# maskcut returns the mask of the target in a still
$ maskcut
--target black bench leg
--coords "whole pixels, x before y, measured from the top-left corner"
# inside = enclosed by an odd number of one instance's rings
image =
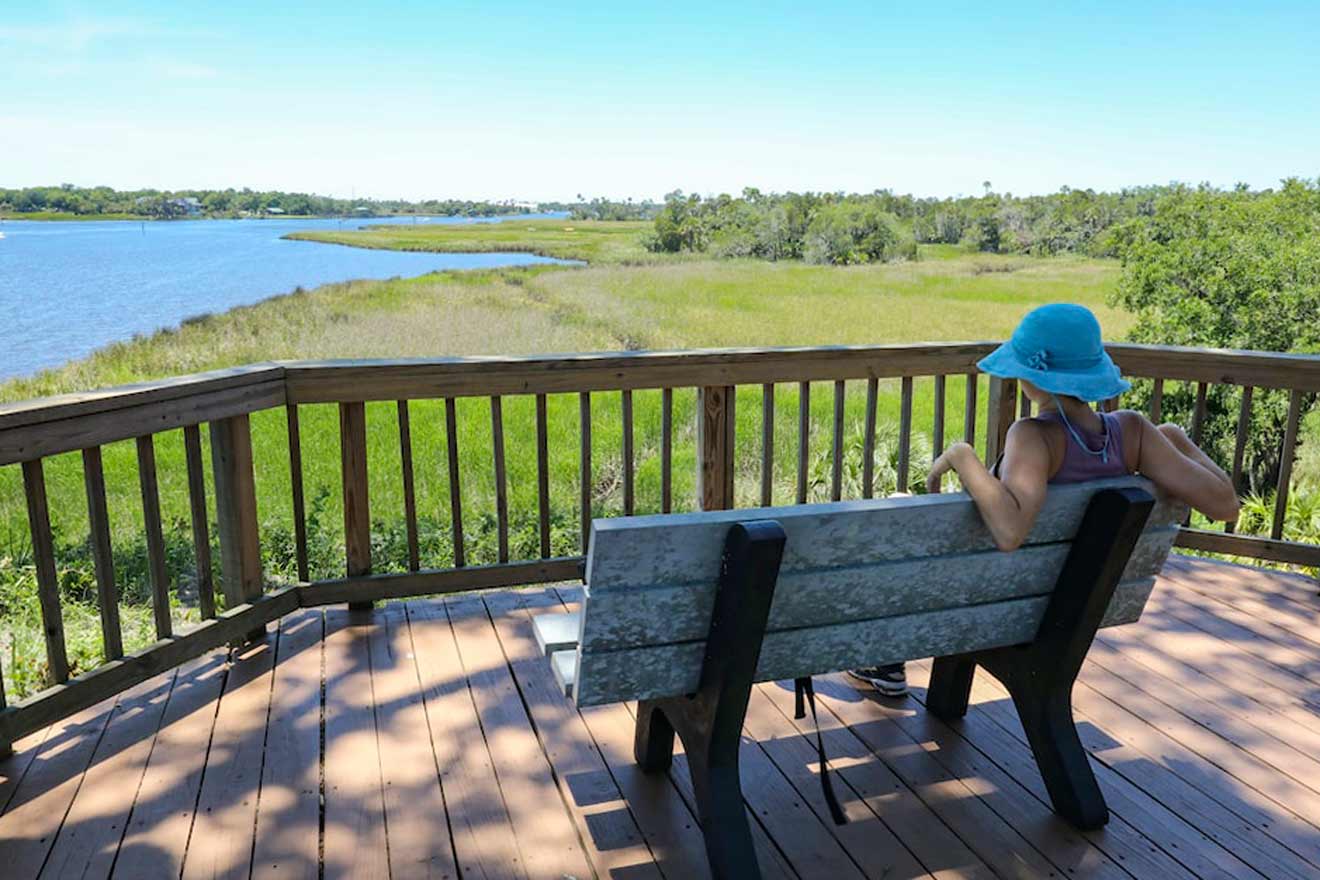
[[[694,789],[698,815],[714,880],[759,880],[760,875],[740,786],[739,757],[741,734],[786,537],[777,523],[765,521],[734,524],[726,539],[721,572],[698,690],[694,695],[639,702],[634,747],[636,761],[646,770],[660,770],[669,766],[675,732],[682,740]]]
[[[1025,732],[1056,812],[1076,827],[1085,830],[1099,829],[1109,821],[1109,811],[1089,762],[1088,754],[1081,744],[1072,714],[1070,689],[1056,688],[1050,693],[1033,693],[1028,685],[1023,684],[1010,688]]]
[[[952,656],[935,658],[929,682],[926,705],[928,711],[944,721],[964,717],[967,711],[977,662],[966,657]]]
[[[634,754],[636,762],[645,772],[656,772],[667,770],[672,764],[675,731],[665,714],[660,701],[644,700],[637,705],[637,718],[634,743]]]
[[[1136,488],[1101,490],[1092,498],[1051,595],[1035,640],[1029,644],[937,659],[932,674],[928,708],[942,719],[965,715],[974,669],[977,664],[997,678],[1009,690],[1057,814],[1085,831],[1102,827],[1108,820],[1108,810],[1077,733],[1071,709],[1071,694],[1075,681],[1155,501],[1146,493]]]
[[[738,745],[735,741],[731,754],[713,755],[702,758],[693,755],[688,758],[708,859],[714,880],[760,880],[760,874],[748,818],[741,791],[737,751]]]

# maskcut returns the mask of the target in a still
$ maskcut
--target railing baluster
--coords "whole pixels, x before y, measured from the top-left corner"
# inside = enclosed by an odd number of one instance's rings
[[[673,392],[671,388],[663,388],[662,393],[661,427],[661,509],[664,514],[672,511],[672,459],[673,455],[672,432]]]
[[[624,515],[631,516],[634,512],[634,479],[635,475],[633,413],[633,400],[631,390],[625,389],[621,391],[623,482],[623,499]]]
[[[1235,491],[1240,493],[1246,446],[1251,419],[1254,390],[1253,386],[1243,386],[1236,432],[1231,478]],[[1228,521],[1225,525],[1225,530],[1230,533],[1236,530],[1236,521]]]
[[[498,562],[504,563],[509,561],[509,536],[506,468],[501,396],[490,397],[493,457],[496,503]]]
[[[964,418],[964,441],[974,446],[976,438],[976,420],[978,385],[978,376],[974,374],[966,374],[966,384]]]
[[[946,394],[946,376],[941,374],[934,377],[933,425],[932,434],[932,461],[944,452],[945,438]]]
[[[1162,420],[1162,404],[1164,380],[1161,378],[1154,378],[1153,383],[1152,396],[1150,406],[1150,420],[1158,425]]]
[[[460,568],[465,566],[465,559],[462,514],[462,501],[460,481],[456,409],[456,402],[454,398],[445,398],[445,405],[448,482],[449,486],[454,565]]]
[[[549,490],[547,405],[546,394],[536,394],[536,443],[538,490],[538,517],[541,559],[549,558],[551,553],[551,544]]]
[[[797,487],[796,499],[799,504],[806,503],[810,437],[810,382],[799,382],[798,456]]]
[[[909,489],[910,456],[914,379],[910,376],[904,376],[901,381],[901,402],[897,468],[896,491],[906,493]]]
[[[761,506],[770,507],[773,501],[774,455],[774,434],[775,384],[766,382],[762,387],[762,446],[761,469]]]
[[[591,432],[591,405],[590,392],[579,392],[580,434],[580,506],[581,550],[586,555],[589,549],[590,529],[592,514],[592,465]]]
[[[878,395],[878,380],[874,377],[867,379],[866,408],[864,422],[862,488],[863,497],[868,499],[874,496],[874,464],[876,441],[876,426]]]
[[[1207,382],[1198,382],[1191,426],[1191,438],[1194,444],[1200,445],[1203,425],[1206,415],[1207,399]]]
[[[1276,499],[1271,532],[1271,537],[1275,539],[1282,538],[1285,522],[1293,462],[1301,413],[1303,393],[1298,390],[1292,390],[1290,396],[1290,401],[1280,462],[1278,481],[1276,487]]]
[[[200,430],[196,424],[184,428],[185,454],[189,489],[190,513],[193,536],[199,607],[203,619],[213,619],[215,615],[214,590],[206,492],[201,445]]]
[[[160,640],[172,636],[172,625],[169,601],[169,580],[167,571],[153,439],[152,435],[144,435],[136,439],[140,486],[141,490],[149,576],[153,599],[153,610],[156,634]]]
[[[123,657],[123,648],[115,574],[101,448],[97,446],[82,450],[84,479],[89,515],[89,537],[98,587],[98,599],[103,639],[103,657],[108,662]],[[199,576],[199,594],[201,594],[201,580]]]
[[[833,427],[831,499],[838,502],[841,498],[843,464],[845,384],[844,380],[838,380],[834,383],[833,398]]]
[[[346,572],[349,577],[369,575],[372,570],[368,466],[367,457],[365,404],[361,402],[340,403],[341,468],[346,559]],[[365,610],[373,607],[370,601],[349,603],[350,610]]]
[[[68,680],[70,671],[66,651],[57,573],[42,459],[24,461],[22,467],[42,620],[48,667],[48,682],[52,684],[62,683]]]
[[[409,557],[409,571],[416,571],[420,570],[420,554],[416,505],[412,442],[411,438],[409,404],[405,398],[396,401],[399,431],[401,471],[406,533]]]
[[[250,425],[247,414],[210,421],[212,464],[215,486],[218,537],[220,544],[223,593],[230,608],[255,600],[262,594],[263,584]],[[247,633],[244,638],[250,641],[264,636],[266,627],[262,626]]]
[[[1027,395],[1025,391],[1020,391],[1019,398],[1019,418],[1028,418],[1032,416],[1032,404],[1031,400]]]
[[[286,409],[292,502],[294,522],[296,562],[299,580],[306,583],[310,580],[308,556],[303,469],[302,465],[300,428],[297,404],[287,404]]]

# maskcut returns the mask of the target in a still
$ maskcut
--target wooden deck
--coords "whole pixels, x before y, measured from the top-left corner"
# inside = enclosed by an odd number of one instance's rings
[[[369,613],[304,610],[283,620],[264,642],[233,658],[215,652],[23,741],[0,769],[0,874],[4,877],[238,877],[639,878],[690,880],[708,875],[681,757],[669,778],[644,776],[631,763],[632,707],[617,705],[578,712],[559,696],[531,636],[528,611],[572,602],[574,593],[537,590],[389,604]],[[825,737],[851,824],[833,827],[820,796],[809,728],[793,720],[791,688],[759,686],[749,711],[743,757],[744,789],[767,878],[925,877],[1314,878],[1320,873],[1320,631],[1315,583],[1299,577],[1206,561],[1171,561],[1142,623],[1101,633],[1075,694],[1076,719],[1115,817],[1103,832],[1078,834],[1054,818],[1006,694],[981,675],[968,718],[950,727],[927,716],[921,704],[928,664],[912,664],[913,698],[884,702],[837,675],[819,681]]]

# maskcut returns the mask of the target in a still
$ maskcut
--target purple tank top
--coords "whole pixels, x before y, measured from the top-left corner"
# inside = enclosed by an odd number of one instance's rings
[[[1060,469],[1049,479],[1050,484],[1075,483],[1128,474],[1123,452],[1121,421],[1115,413],[1098,412],[1106,430],[1105,434],[1093,434],[1075,425],[1074,429],[1090,449],[1097,452],[1103,448],[1108,452],[1107,458],[1081,448],[1059,412],[1052,410],[1047,410],[1039,414],[1038,418],[1055,422],[1064,427],[1066,438],[1064,459]]]

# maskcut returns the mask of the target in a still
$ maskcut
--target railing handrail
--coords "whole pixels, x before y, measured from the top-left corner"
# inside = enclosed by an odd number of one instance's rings
[[[686,350],[630,351],[514,356],[461,356],[426,358],[301,360],[278,360],[99,389],[0,404],[0,449],[6,448],[5,435],[15,430],[95,417],[140,407],[166,410],[171,403],[194,396],[279,381],[286,385],[286,398],[248,411],[289,403],[334,402],[444,396],[483,396],[502,393],[547,393],[689,385],[750,384],[777,381],[826,381],[845,378],[951,375],[974,371],[976,361],[999,343],[991,341],[886,344],[867,346],[741,347]],[[1320,392],[1320,355],[1107,342],[1106,346],[1126,375]],[[338,396],[343,383],[357,383],[350,396]],[[478,376],[490,382],[475,388],[470,381]],[[23,460],[0,455],[0,464]],[[58,426],[77,433],[73,424]],[[118,440],[138,436],[125,432]]]

